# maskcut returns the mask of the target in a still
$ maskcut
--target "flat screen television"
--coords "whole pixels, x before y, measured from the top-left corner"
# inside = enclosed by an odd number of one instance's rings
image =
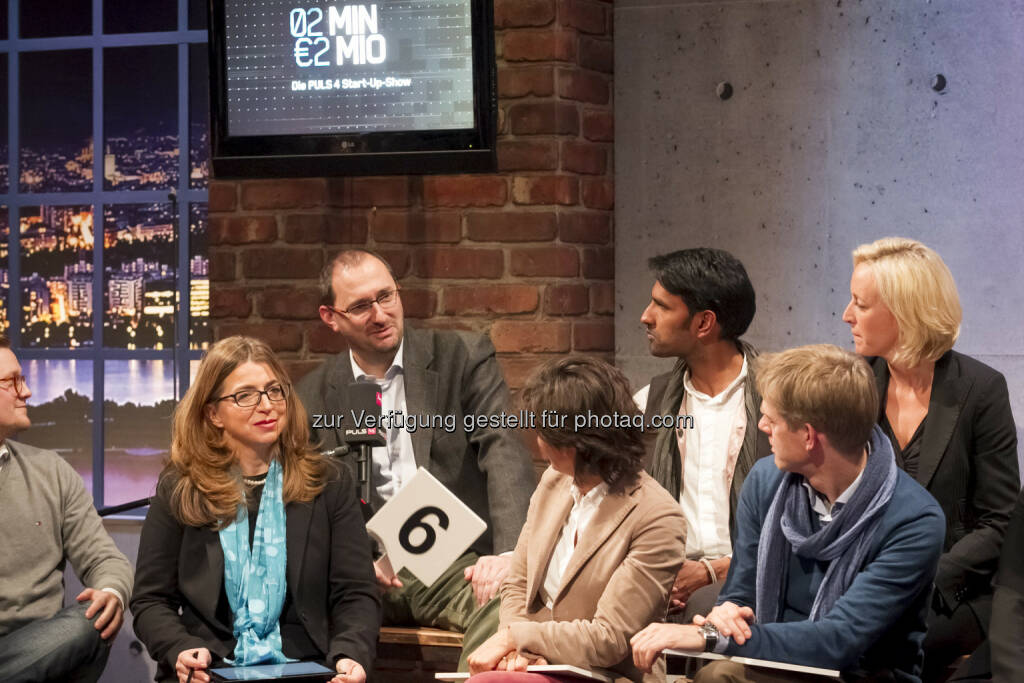
[[[210,0],[211,157],[215,178],[442,173],[496,170],[496,89],[492,0],[382,0],[354,3],[343,0]]]

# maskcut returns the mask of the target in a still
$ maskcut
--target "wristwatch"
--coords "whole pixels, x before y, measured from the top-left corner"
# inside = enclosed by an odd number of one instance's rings
[[[698,628],[699,632],[704,638],[704,652],[713,652],[718,643],[720,636],[718,629],[709,621],[705,621],[703,625]]]

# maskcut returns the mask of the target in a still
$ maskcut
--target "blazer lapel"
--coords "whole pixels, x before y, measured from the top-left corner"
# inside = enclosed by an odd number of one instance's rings
[[[549,503],[538,507],[541,513],[535,527],[530,533],[527,552],[527,582],[526,605],[531,605],[544,582],[554,548],[559,539],[561,530],[567,519],[573,503],[570,493],[570,479],[566,477],[559,480],[548,494]]]
[[[608,494],[605,498],[580,538],[563,575],[559,593],[554,602],[563,594],[575,576],[585,565],[597,550],[619,526],[636,505],[634,495],[639,486],[629,491],[627,495]]]
[[[405,347],[403,351],[403,368],[407,416],[429,416],[436,412],[438,407],[437,390],[439,382],[437,372],[431,369],[433,354],[427,343],[427,335],[408,328],[405,335]],[[414,456],[417,466],[427,468],[430,463],[430,453],[433,429],[428,426],[417,429],[411,436]]]
[[[889,376],[886,361],[880,357],[872,357],[868,361],[874,373],[880,401],[878,420],[879,423],[885,411],[886,396]]]
[[[287,566],[286,570],[288,583],[295,588],[297,593],[302,588],[303,584],[301,580],[303,563],[312,516],[312,503],[293,502],[286,505],[286,538]],[[293,595],[294,601],[299,602],[298,595]]]
[[[183,592],[199,613],[211,624],[217,624],[229,635],[232,631],[232,623],[224,624],[218,620],[216,612],[224,580],[224,565],[223,552],[218,533],[208,528],[194,529],[189,527],[185,532],[183,556],[202,557],[203,561],[190,572],[182,572],[179,578]]]
[[[917,475],[917,482],[927,488],[947,448],[961,411],[969,393],[973,379],[960,376],[959,365],[951,352],[947,352],[936,362],[928,412],[922,436],[920,460]]]
[[[224,558],[218,532],[205,528],[191,532],[197,535],[195,543],[202,546],[205,560],[202,570],[181,577],[183,588],[194,606],[210,623],[220,624],[229,635],[233,630],[232,624],[223,624],[217,619],[216,610],[224,580]],[[287,578],[290,585],[300,589],[303,584],[300,580],[312,515],[312,505],[307,503],[289,503],[286,507],[287,562]],[[297,602],[299,597],[293,596]]]

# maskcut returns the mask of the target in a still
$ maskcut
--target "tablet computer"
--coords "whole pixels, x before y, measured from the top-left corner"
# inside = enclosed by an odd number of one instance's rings
[[[316,662],[289,662],[291,663],[257,665],[238,667],[223,667],[213,668],[209,670],[213,681],[253,681],[282,680],[291,683],[321,683],[328,681],[336,675],[332,670]]]

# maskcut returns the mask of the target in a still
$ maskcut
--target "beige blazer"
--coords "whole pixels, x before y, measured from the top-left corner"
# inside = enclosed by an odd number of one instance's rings
[[[666,612],[670,589],[684,559],[685,523],[678,503],[651,477],[643,471],[637,484],[626,488],[625,493],[607,495],[577,543],[550,611],[539,596],[555,545],[572,506],[571,479],[548,468],[532,497],[527,519],[514,552],[510,572],[501,589],[501,626],[509,626],[517,650],[543,656],[551,663],[610,668],[636,682],[643,676],[633,667],[629,639],[649,623],[663,620]]]

